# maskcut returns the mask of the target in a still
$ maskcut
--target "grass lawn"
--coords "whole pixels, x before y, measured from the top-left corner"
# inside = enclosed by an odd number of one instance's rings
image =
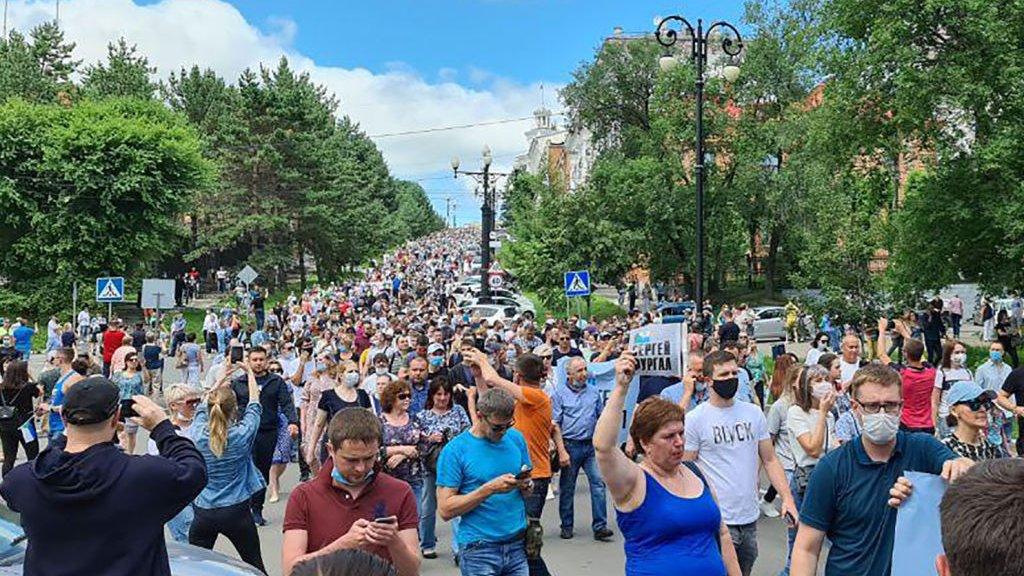
[[[591,300],[592,314],[600,321],[615,316],[623,316],[627,312],[609,299],[594,295]],[[549,315],[554,318],[563,318],[567,316],[565,306],[549,308],[545,306],[542,300],[535,292],[526,291],[522,293],[531,301],[536,309],[538,321],[543,321]],[[570,314],[586,315],[586,301],[582,298],[573,298],[570,303],[568,309]]]

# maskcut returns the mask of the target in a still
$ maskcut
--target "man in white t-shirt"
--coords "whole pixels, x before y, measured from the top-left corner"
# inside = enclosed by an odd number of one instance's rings
[[[688,413],[686,419],[684,460],[696,461],[716,492],[723,520],[730,530],[743,576],[750,576],[757,554],[756,522],[760,514],[758,503],[758,463],[763,464],[769,479],[782,499],[782,515],[792,526],[798,521],[797,511],[784,470],[777,459],[769,436],[765,416],[756,405],[734,400],[739,384],[737,376],[739,369],[735,356],[729,352],[719,351],[707,355],[704,360],[704,374],[711,379],[711,395],[709,400]]]
[[[88,338],[91,326],[91,317],[87,307],[83,307],[83,309],[78,313],[77,320],[78,333],[81,340],[84,341]]]
[[[848,335],[843,338],[841,345],[841,355],[840,364],[841,372],[840,381],[843,392],[847,389],[855,373],[861,366],[861,342],[855,335]]]

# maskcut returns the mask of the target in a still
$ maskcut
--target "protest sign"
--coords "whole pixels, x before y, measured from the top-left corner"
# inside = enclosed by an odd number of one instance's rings
[[[602,401],[602,406],[606,403],[609,395],[615,386],[615,360],[597,363],[588,363],[588,386],[594,386],[599,391]],[[618,438],[620,444],[624,443],[628,436],[628,431],[636,405],[639,391],[639,377],[635,374],[629,388],[624,403]],[[555,387],[565,385],[567,378],[567,365],[571,358],[565,357],[559,359],[555,368]]]
[[[637,358],[637,374],[641,376],[650,376],[681,377],[684,369],[683,362],[686,351],[687,338],[685,332],[685,324],[679,323],[652,324],[629,331],[629,345]]]
[[[907,471],[906,476],[913,485],[912,495],[899,507],[896,523],[891,573],[900,576],[923,576],[935,574],[935,559],[943,550],[941,539],[939,505],[946,489],[946,484],[939,476],[920,472]]]

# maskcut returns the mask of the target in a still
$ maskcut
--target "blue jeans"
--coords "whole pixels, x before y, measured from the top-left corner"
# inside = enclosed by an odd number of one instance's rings
[[[432,549],[436,547],[436,511],[437,507],[436,474],[424,470],[423,477],[423,487],[419,502],[420,517],[419,530],[421,545],[421,550]],[[450,522],[452,533],[452,555],[458,555],[457,534],[460,518],[455,516]]]
[[[474,542],[466,545],[461,554],[459,566],[462,576],[527,576],[529,572],[524,543],[521,538],[513,542],[505,543]]]
[[[437,507],[436,474],[424,469],[423,476],[423,485],[419,501],[420,519],[419,526],[420,544],[422,550],[436,548],[436,511]]]
[[[532,518],[541,519],[551,478],[537,478],[533,479],[533,488],[531,493],[525,500],[525,505],[527,518]],[[539,556],[533,559],[528,559],[528,572],[529,576],[551,576],[542,557]]]
[[[194,516],[193,504],[189,503],[174,518],[167,522],[167,527],[173,539],[180,543],[189,543],[189,532]]]
[[[568,467],[561,469],[559,484],[559,511],[561,523],[561,528],[572,530],[574,523],[574,496],[579,472],[582,468],[587,477],[590,487],[592,515],[592,528],[595,532],[607,527],[606,493],[605,486],[596,464],[595,450],[591,441],[585,440],[572,440],[566,439],[564,444],[570,456],[570,463]]]
[[[421,501],[424,489],[423,477],[418,477],[407,482],[412,490],[417,506],[417,511],[422,520],[422,510]]]
[[[789,486],[794,500],[794,504],[799,515],[802,504],[804,493],[797,490],[794,478],[794,473],[791,471],[786,471],[786,475],[789,482]],[[780,572],[780,576],[789,576],[792,551],[797,533],[797,528],[788,528],[788,550],[786,563],[784,569]]]

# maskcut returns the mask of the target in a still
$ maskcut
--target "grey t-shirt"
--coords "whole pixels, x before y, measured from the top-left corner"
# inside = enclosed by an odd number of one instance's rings
[[[767,421],[768,431],[774,438],[774,446],[776,455],[784,470],[791,471],[796,467],[790,443],[791,440],[786,422],[788,410],[791,405],[790,400],[784,397],[773,403],[768,412]]]

